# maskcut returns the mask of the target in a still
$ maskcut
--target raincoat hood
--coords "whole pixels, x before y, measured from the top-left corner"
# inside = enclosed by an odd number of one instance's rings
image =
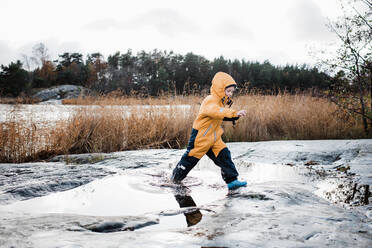
[[[223,72],[220,72],[216,73],[212,80],[212,85],[210,89],[211,94],[217,96],[222,99],[223,98],[225,97],[225,88],[229,86],[234,86],[236,87],[237,85],[233,78],[228,74]]]

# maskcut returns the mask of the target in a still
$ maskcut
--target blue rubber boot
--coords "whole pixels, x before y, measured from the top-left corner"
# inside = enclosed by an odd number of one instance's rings
[[[241,187],[245,187],[247,184],[247,182],[246,181],[242,181],[234,180],[234,181],[229,183],[228,185],[227,183],[227,186],[229,190],[233,190]]]

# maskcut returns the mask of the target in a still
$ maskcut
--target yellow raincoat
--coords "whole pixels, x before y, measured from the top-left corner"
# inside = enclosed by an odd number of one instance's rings
[[[193,124],[193,129],[199,130],[196,136],[193,149],[189,152],[188,156],[192,156],[200,159],[211,148],[216,158],[221,150],[226,147],[226,144],[222,141],[221,136],[223,134],[223,130],[221,126],[224,118],[232,118],[237,117],[237,111],[227,107],[227,103],[231,100],[225,95],[225,88],[229,86],[236,86],[236,82],[234,80],[229,74],[222,72],[217,72],[212,81],[212,85],[210,89],[211,94],[204,99],[201,105],[198,115]]]
[[[230,75],[219,71],[214,77],[212,81],[211,94],[204,99],[201,105],[198,115],[193,124],[193,127],[186,151],[174,169],[172,175],[171,179],[176,182],[182,181],[192,169],[205,154],[218,166],[221,168],[221,174],[224,181],[228,184],[236,180],[239,175],[231,158],[231,154],[226,145],[221,138],[223,131],[221,125],[223,120],[237,120],[237,111],[230,108],[232,101],[225,94],[225,89],[230,86],[236,86],[236,83]]]

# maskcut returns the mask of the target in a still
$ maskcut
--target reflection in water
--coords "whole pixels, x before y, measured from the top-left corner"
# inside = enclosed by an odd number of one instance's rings
[[[199,210],[195,210],[193,211],[184,213],[188,227],[195,225],[201,221],[202,217],[202,215],[200,211]],[[196,207],[196,205],[194,201],[190,195],[176,195],[177,194],[174,195],[181,208],[190,207]]]

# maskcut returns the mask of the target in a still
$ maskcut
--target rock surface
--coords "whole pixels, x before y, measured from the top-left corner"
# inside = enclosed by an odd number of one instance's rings
[[[248,187],[229,192],[221,178],[219,169],[207,158],[203,158],[180,185],[169,182],[170,173],[185,150],[150,150],[121,152],[106,154],[91,154],[55,157],[52,161],[45,163],[13,164],[0,164],[0,247],[8,247],[199,247],[372,247],[372,205],[362,203],[363,194],[362,185],[369,185],[372,171],[372,140],[333,140],[327,141],[277,141],[228,144],[241,178],[248,180]],[[369,193],[367,199],[372,200]]]
[[[40,101],[44,102],[45,101],[57,100],[66,99],[76,98],[82,95],[86,95],[90,93],[88,89],[81,86],[71,85],[61,85],[59,86],[58,86],[47,89],[42,90],[33,95],[33,98],[37,98],[41,100]]]

